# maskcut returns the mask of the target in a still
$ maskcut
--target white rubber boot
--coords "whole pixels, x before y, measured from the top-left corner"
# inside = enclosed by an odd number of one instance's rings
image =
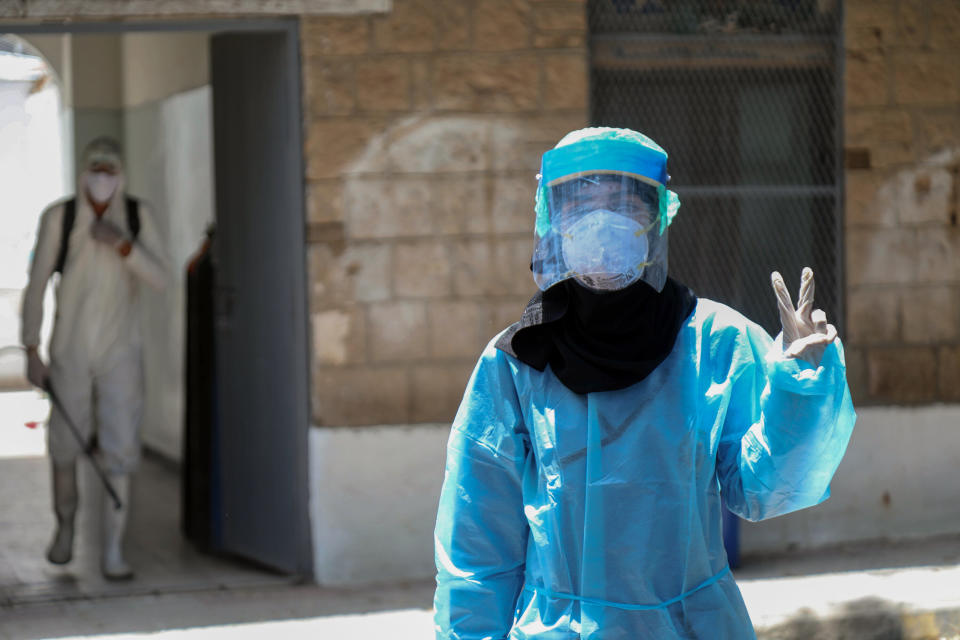
[[[78,496],[76,470],[76,463],[72,462],[65,465],[52,465],[52,492],[54,511],[57,523],[56,532],[46,554],[48,561],[54,564],[67,564],[72,558],[75,516],[78,504]]]
[[[104,577],[110,580],[125,580],[133,577],[133,570],[124,560],[122,547],[129,509],[130,487],[130,475],[112,475],[110,480],[123,506],[118,509],[110,496],[105,491],[103,507],[103,520],[101,570]]]

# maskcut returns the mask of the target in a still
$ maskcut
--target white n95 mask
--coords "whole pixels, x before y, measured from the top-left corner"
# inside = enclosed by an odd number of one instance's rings
[[[119,180],[118,176],[102,172],[95,172],[88,175],[86,181],[86,185],[89,195],[98,203],[106,203],[112,198],[119,184]]]
[[[647,264],[649,249],[647,233],[650,229],[632,218],[601,209],[584,214],[562,232],[562,256],[571,276],[592,289],[607,291],[625,288],[640,278]]]

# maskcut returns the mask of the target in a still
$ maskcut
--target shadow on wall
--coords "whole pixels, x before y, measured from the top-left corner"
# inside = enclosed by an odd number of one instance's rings
[[[346,169],[345,216],[348,237],[355,239],[391,238],[469,234],[491,234],[530,233],[532,229],[534,178],[542,143],[528,143],[529,133],[522,123],[509,118],[481,116],[421,116],[417,115],[397,122],[372,139]],[[518,180],[525,188],[517,189]]]
[[[908,405],[960,401],[960,313],[960,299],[955,288],[960,275],[960,220],[958,216],[957,186],[960,182],[960,147],[952,147],[929,156],[912,166],[888,173],[881,171],[850,171],[847,175],[846,230],[848,303],[847,321],[848,367],[851,390],[856,406],[900,404]]]
[[[867,225],[887,229],[916,229],[919,233],[916,247],[904,247],[913,250],[891,250],[887,243],[877,241],[867,242],[862,252],[849,261],[849,278],[851,286],[889,284],[904,284],[912,282],[934,283],[951,279],[955,265],[949,240],[945,232],[958,224],[956,207],[954,201],[957,175],[960,170],[960,148],[946,150],[928,157],[916,165],[891,175],[870,190],[849,190],[847,204],[849,223],[855,226]],[[874,337],[881,332],[884,339],[896,337],[895,318],[874,318],[867,322],[855,317],[851,321],[851,340],[858,342],[869,332]],[[935,334],[931,339],[942,339],[952,337],[953,326],[929,326]]]
[[[534,288],[529,276],[536,165],[544,143],[530,138],[554,139],[554,132],[541,132],[513,118],[490,116],[415,116],[401,119],[371,137],[340,172],[343,178],[343,197],[335,197],[318,188],[311,191],[314,210],[311,293],[316,313],[314,318],[315,356],[322,366],[343,366],[357,363],[358,339],[346,309],[355,303],[374,304],[397,300],[431,302],[489,295],[512,296],[518,300],[511,308],[510,323],[519,313]],[[394,349],[389,337],[374,342],[380,362],[422,355],[427,337],[401,332],[401,344]],[[458,348],[444,351],[442,356],[473,360],[493,333],[479,324],[458,337]],[[499,331],[506,321],[498,317],[489,323]],[[409,324],[424,324],[421,317]],[[422,307],[413,310],[422,315]]]

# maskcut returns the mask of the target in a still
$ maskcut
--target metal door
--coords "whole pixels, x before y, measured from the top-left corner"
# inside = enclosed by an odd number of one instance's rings
[[[221,549],[286,572],[307,575],[311,572],[307,504],[308,371],[305,296],[303,189],[300,122],[298,60],[294,30],[272,33],[226,33],[211,37],[211,79],[213,95],[217,233],[216,254],[217,425],[216,444],[220,501],[218,535]]]

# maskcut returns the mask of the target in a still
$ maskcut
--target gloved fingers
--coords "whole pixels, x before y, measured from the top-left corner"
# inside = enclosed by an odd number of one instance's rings
[[[811,315],[813,330],[818,334],[826,334],[828,324],[826,315],[824,311],[820,309],[815,309]]]
[[[123,243],[125,236],[123,232],[114,224],[103,219],[95,221],[91,227],[91,234],[94,239],[105,244],[116,246]]]
[[[813,326],[811,315],[813,307],[815,288],[815,284],[813,270],[806,266],[802,271],[800,289],[798,297],[797,310],[797,314],[807,326]]]
[[[832,325],[827,325],[826,329],[824,333],[814,333],[795,341],[786,349],[785,354],[787,357],[803,359],[814,366],[818,366],[821,360],[826,347],[836,339],[837,333],[836,328]]]
[[[107,220],[99,219],[92,224],[92,233],[97,234],[122,235],[120,228],[112,222]]]
[[[785,351],[786,354],[795,357],[797,353],[810,346],[817,345],[826,345],[832,342],[836,337],[836,329],[829,325],[823,333],[812,333],[794,341],[789,345]]]
[[[827,324],[826,329],[826,343],[833,343],[837,338],[838,334],[837,330],[835,326],[831,324]]]
[[[781,275],[778,271],[771,272],[771,284],[777,299],[779,314],[784,336],[784,344],[791,344],[799,337],[795,312],[791,298]]]

